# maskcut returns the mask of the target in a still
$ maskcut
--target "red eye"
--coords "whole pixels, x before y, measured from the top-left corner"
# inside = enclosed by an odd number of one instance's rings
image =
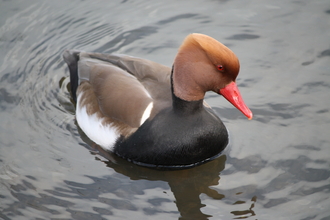
[[[223,71],[224,69],[225,68],[221,65],[217,65],[217,69],[220,71]]]

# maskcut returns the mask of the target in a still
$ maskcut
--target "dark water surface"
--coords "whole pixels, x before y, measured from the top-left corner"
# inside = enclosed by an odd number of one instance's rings
[[[240,1],[236,0],[150,1],[52,1],[24,0],[10,1],[1,0],[0,8],[0,219],[210,219],[234,219],[321,220],[330,219],[330,20],[330,0],[310,1],[306,0],[296,1]],[[84,135],[75,124],[74,111],[68,91],[68,70],[61,57],[63,49],[79,49],[88,51],[124,53],[145,58],[171,66],[178,47],[186,35],[193,32],[208,34],[230,47],[241,60],[241,68],[238,83],[245,101],[254,113],[254,119],[249,121],[223,98],[211,93],[207,95],[207,101],[224,121],[231,134],[231,143],[218,159],[198,167],[180,171],[158,171],[137,166],[110,155],[104,156]]]

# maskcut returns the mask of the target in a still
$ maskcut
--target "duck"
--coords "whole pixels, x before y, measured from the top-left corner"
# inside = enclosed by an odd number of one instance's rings
[[[224,97],[249,119],[253,117],[251,110],[245,104],[236,83],[240,67],[238,58],[228,47],[208,35],[193,33],[187,36],[179,48],[172,67],[167,66],[145,59],[122,54],[109,54],[71,50],[65,50],[63,54],[64,61],[67,63],[70,74],[70,84],[72,98],[76,106],[75,118],[82,131],[96,144],[105,150],[138,165],[156,168],[183,169],[199,165],[218,157],[226,147],[229,141],[228,132],[223,122],[204,100],[206,92],[211,91]]]

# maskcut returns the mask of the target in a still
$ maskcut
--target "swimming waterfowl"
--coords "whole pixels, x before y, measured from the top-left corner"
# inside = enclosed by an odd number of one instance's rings
[[[64,52],[63,57],[69,68],[72,98],[76,103],[76,119],[80,127],[91,140],[106,150],[139,165],[166,168],[185,168],[201,164],[214,158],[221,153],[228,143],[228,135],[226,127],[220,119],[204,101],[206,91],[212,91],[223,96],[248,118],[252,119],[252,113],[245,104],[235,82],[240,67],[238,58],[230,49],[213,38],[206,35],[194,33],[187,36],[180,47],[174,61],[172,68],[148,60],[121,54],[105,54],[68,50]]]

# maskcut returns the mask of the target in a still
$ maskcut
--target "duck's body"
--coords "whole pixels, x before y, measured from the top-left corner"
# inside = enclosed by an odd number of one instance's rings
[[[178,167],[187,167],[202,163],[221,153],[228,143],[228,136],[226,128],[221,121],[208,106],[204,103],[203,99],[206,91],[212,90],[219,92],[228,85],[233,83],[238,73],[239,65],[236,56],[226,47],[208,36],[197,34],[188,35],[175,60],[173,69],[151,61],[124,55],[112,55],[71,51],[65,51],[64,58],[70,68],[70,75],[72,95],[77,104],[76,109],[76,118],[79,125],[89,138],[103,148],[131,161],[142,165],[173,168]],[[216,49],[225,50],[220,52],[234,57],[234,61],[230,62],[226,58],[213,61],[210,53],[205,52],[210,45]],[[252,115],[241,100],[242,106],[236,106],[251,119]],[[228,66],[227,75],[218,66]],[[205,46],[200,42],[209,40]],[[213,74],[211,68],[215,69],[217,76]],[[225,97],[235,105],[235,101]]]

